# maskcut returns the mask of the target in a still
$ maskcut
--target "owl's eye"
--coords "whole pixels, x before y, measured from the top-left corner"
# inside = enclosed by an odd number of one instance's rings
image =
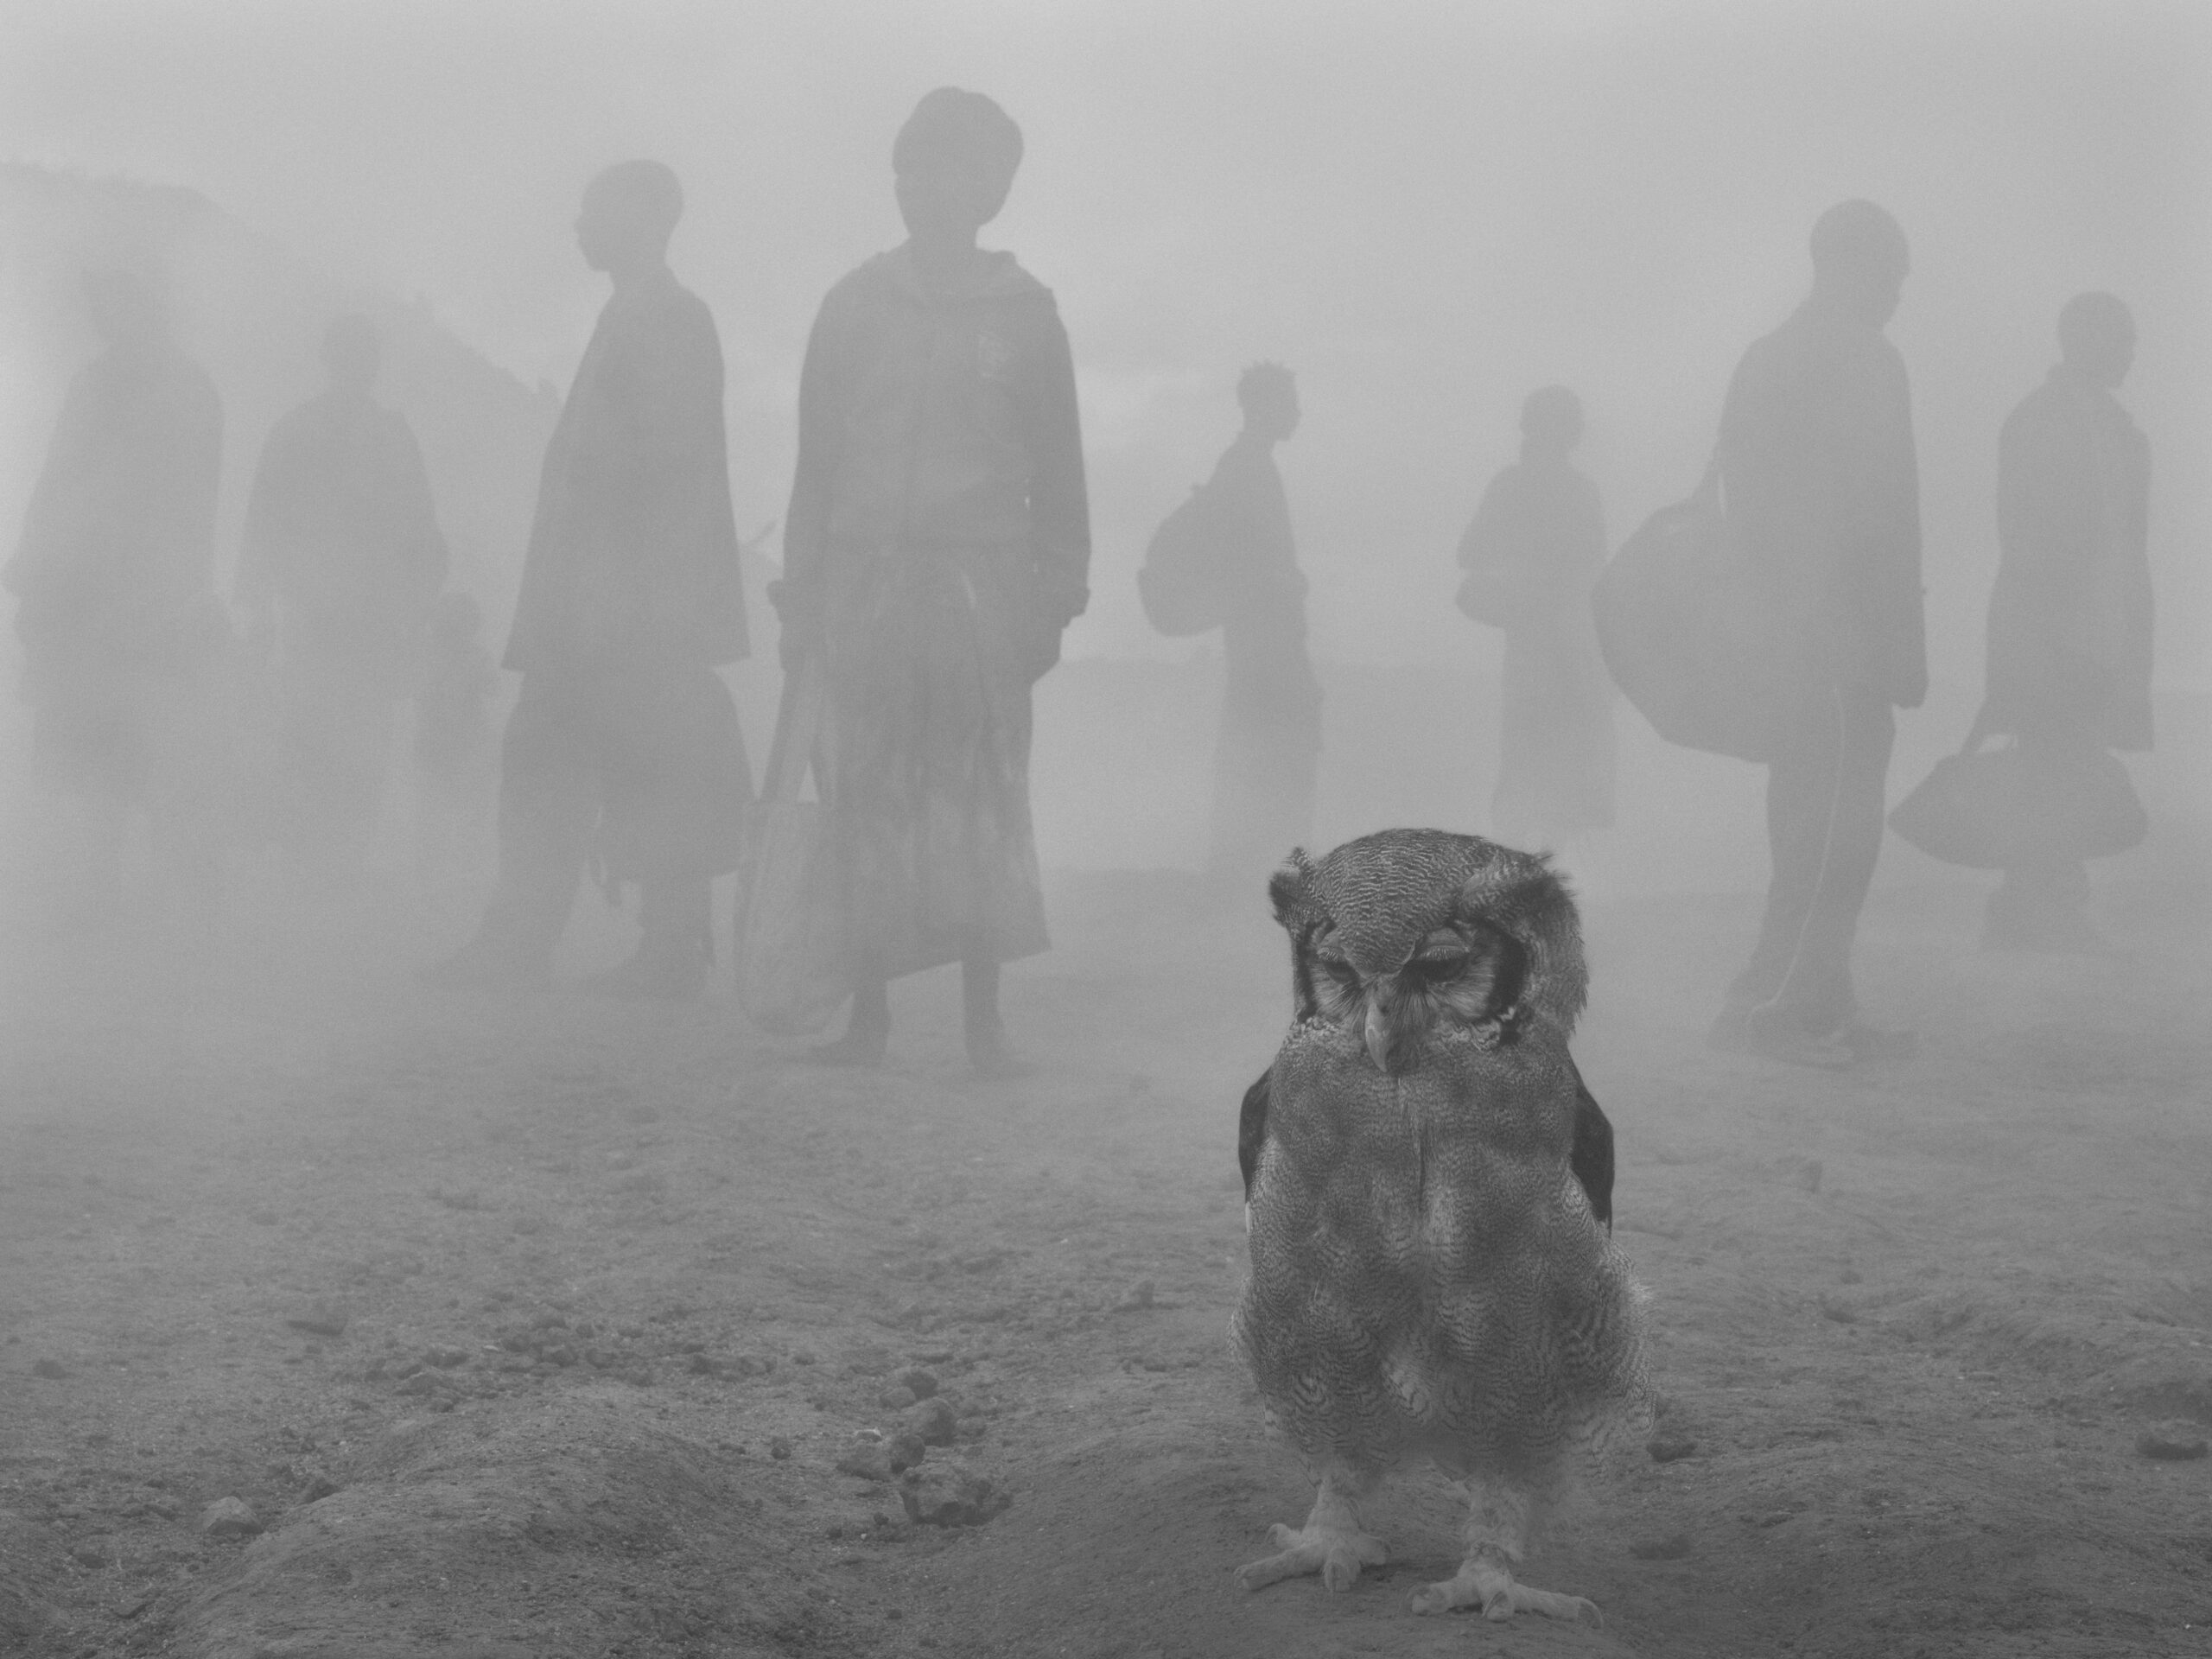
[[[1344,985],[1357,987],[1359,978],[1357,973],[1344,957],[1324,952],[1317,957],[1318,965],[1333,979]]]
[[[1462,949],[1427,952],[1415,958],[1411,966],[1414,975],[1425,982],[1440,982],[1456,978],[1465,972],[1471,959],[1469,952]]]

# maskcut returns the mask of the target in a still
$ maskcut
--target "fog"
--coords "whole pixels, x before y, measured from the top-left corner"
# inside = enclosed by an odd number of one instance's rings
[[[1910,378],[1929,689],[1898,715],[1881,802],[1892,807],[1961,746],[1985,700],[2000,430],[2057,361],[2060,306],[2087,289],[2132,307],[2138,335],[2119,400],[2148,441],[2154,745],[2119,745],[2148,834],[2088,866],[2090,953],[1982,950],[1997,880],[1870,829],[1880,842],[1855,961],[1865,1014],[1914,1027],[1919,1058],[1815,1056],[1833,1074],[1723,1041],[1715,1011],[1757,933],[1770,873],[1766,767],[1666,743],[1626,700],[1612,702],[1611,825],[1535,837],[1583,898],[1598,976],[1578,1060],[1621,1127],[1624,1243],[1656,1283],[1676,1416],[1653,1445],[1752,1446],[1746,1388],[1821,1442],[1887,1413],[1901,1439],[1851,1452],[1871,1527],[1982,1508],[2028,1560],[2069,1504],[2100,1516],[2098,1571],[2065,1592],[2084,1621],[2140,1570],[2169,1592],[2140,1652],[2183,1651],[2183,1601],[2160,1550],[2202,1489],[2119,1481],[2057,1496],[2016,1471],[2022,1451],[1946,1389],[1973,1376],[2024,1398],[2020,1429],[2122,1459],[2151,1419],[2212,1421],[2201,1356],[2212,1312],[2202,1265],[2175,1243],[2202,1187],[2212,942],[2212,11],[2191,0],[17,0],[0,10],[0,555],[14,549],[73,378],[96,355],[81,277],[111,263],[158,269],[176,339],[224,410],[215,586],[227,601],[264,444],[316,394],[326,325],[370,318],[383,341],[378,395],[418,442],[448,558],[444,586],[471,596],[495,658],[508,639],[549,448],[588,361],[610,276],[578,256],[584,187],[611,163],[654,158],[684,197],[667,254],[720,331],[730,494],[751,651],[715,665],[759,785],[778,729],[780,573],[798,460],[800,380],[824,294],[906,232],[893,192],[893,136],[931,87],[988,92],[1020,126],[1025,149],[1005,207],[982,228],[1051,289],[1071,347],[1091,531],[1086,606],[1035,689],[1028,763],[1050,952],[1003,951],[1008,1027],[1029,1082],[992,1080],[972,983],[988,950],[938,950],[964,966],[963,1030],[945,975],[884,968],[890,1069],[797,1069],[791,1034],[748,1027],[734,859],[715,866],[705,1000],[642,1007],[576,994],[638,931],[587,881],[549,971],[556,989],[418,979],[499,909],[494,782],[442,805],[397,702],[360,867],[333,875],[257,842],[224,851],[220,902],[180,903],[135,829],[119,921],[84,925],[61,890],[95,833],[34,766],[22,645],[0,635],[0,1370],[86,1379],[81,1402],[0,1405],[0,1651],[116,1651],[140,1626],[205,1653],[348,1651],[363,1630],[304,1592],[285,1605],[308,1646],[221,1586],[246,1581],[229,1557],[153,1537],[238,1492],[306,1517],[310,1487],[400,1483],[433,1453],[391,1437],[431,1411],[478,1412],[500,1479],[571,1433],[653,1463],[616,1379],[675,1401],[687,1465],[733,1483],[687,1523],[794,1589],[636,1651],[1045,1652],[1025,1575],[1066,1558],[1081,1483],[1009,1427],[1109,1402],[1109,1461],[1157,1456],[1173,1542],[1147,1552],[1152,1488],[1104,1482],[1103,1559],[1149,1575],[1162,1551],[1198,1567],[1141,1618],[1053,1592],[1063,1651],[1343,1650],[1381,1605],[1332,1596],[1309,1629],[1288,1600],[1226,1601],[1248,1532],[1287,1517],[1288,1476],[1262,1494],[1244,1373],[1217,1350],[1243,1259],[1230,1181],[1230,1108],[1281,1033],[1282,944],[1262,868],[1223,870],[1221,727],[1235,643],[1213,628],[1167,639],[1146,619],[1147,545],[1240,432],[1251,364],[1288,365],[1303,413],[1275,448],[1320,692],[1308,846],[1406,823],[1503,837],[1506,636],[1453,604],[1463,531],[1521,450],[1522,398],[1571,387],[1587,417],[1573,464],[1596,486],[1609,550],[1705,473],[1745,347],[1804,301],[1808,232],[1832,204],[1881,204],[1910,244],[1889,336]],[[1748,1550],[1755,1601],[1835,1610],[1888,1591],[1871,1554],[1817,1600],[1800,1495],[1827,1478],[1759,1440],[1687,1497],[1647,1471],[1565,1557],[1629,1630],[1562,1652],[1764,1653],[1809,1627],[1689,1611]],[[916,1364],[1046,1542],[963,1532],[990,1615],[961,1610],[946,1537],[853,1484],[852,1433],[897,1439],[878,1407]],[[60,1491],[160,1421],[210,1423],[164,1476],[194,1506],[182,1520]],[[231,1313],[130,1349],[140,1370],[89,1356],[237,1285],[302,1351],[257,1353],[252,1409],[210,1382],[240,1343]],[[416,1562],[377,1593],[487,1642],[442,1577],[477,1545],[365,1514]],[[1920,1580],[1835,1651],[1872,1655],[1958,1586]],[[936,1540],[848,1582],[793,1540]],[[563,1641],[615,1652],[604,1586]],[[706,1554],[653,1593],[705,1606]],[[769,1487],[794,1519],[724,1536]],[[270,1310],[344,1303],[353,1336]],[[488,732],[512,713],[518,676],[480,699]]]

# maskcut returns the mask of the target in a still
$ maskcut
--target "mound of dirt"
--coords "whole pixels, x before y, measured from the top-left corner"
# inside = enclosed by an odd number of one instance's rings
[[[213,1659],[391,1659],[418,1655],[503,1659],[701,1647],[731,1655],[843,1649],[838,1615],[792,1560],[792,1538],[779,1525],[755,1461],[647,1427],[609,1390],[577,1390],[520,1412],[402,1420],[364,1451],[338,1492],[301,1508],[244,1549],[236,1571],[185,1610],[175,1652]]]
[[[0,1509],[0,1653],[29,1652],[53,1622],[41,1586],[57,1578],[64,1570],[62,1548],[48,1529],[13,1511]]]

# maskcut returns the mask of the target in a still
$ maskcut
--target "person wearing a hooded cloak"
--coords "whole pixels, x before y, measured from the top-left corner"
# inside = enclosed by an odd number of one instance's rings
[[[734,868],[751,785],[734,702],[715,669],[744,656],[747,644],[725,445],[722,359],[712,314],[669,270],[665,247],[683,210],[679,183],[662,163],[639,160],[610,168],[588,188],[575,230],[583,257],[613,283],[550,443],[504,666],[522,677],[501,745],[499,884],[476,938],[429,973],[434,982],[543,982],[588,863],[597,861],[609,888],[637,882],[642,937],[635,957],[595,982],[600,989],[671,999],[696,995],[711,964],[711,878]]]
[[[1881,1030],[1859,1017],[1850,971],[1852,944],[1885,832],[1885,785],[1898,708],[1917,708],[1927,693],[1917,473],[1906,365],[1885,334],[1910,266],[1906,237],[1892,216],[1872,202],[1853,200],[1827,210],[1812,230],[1813,289],[1795,315],[1747,349],[1729,386],[1718,453],[1728,523],[1783,630],[1796,672],[1769,769],[1766,806],[1771,868],[1764,914],[1750,962],[1732,983],[1709,1037],[1714,1046],[1830,1067],[1910,1046],[1910,1033]]]
[[[1281,365],[1263,362],[1248,368],[1236,386],[1244,423],[1203,489],[1230,611],[1223,632],[1225,683],[1214,765],[1210,868],[1217,878],[1263,880],[1294,848],[1310,840],[1319,751],[1321,692],[1308,655],[1305,577],[1300,569],[1287,499],[1273,448],[1294,435],[1301,418],[1295,379]]]
[[[45,778],[84,804],[86,898],[96,910],[118,904],[124,846],[135,813],[148,814],[157,855],[186,885],[211,893],[220,884],[225,752],[224,682],[231,633],[213,586],[213,526],[221,462],[222,406],[211,377],[178,347],[152,285],[130,270],[96,270],[84,278],[89,313],[105,349],[75,376],[27,510],[20,542],[0,581],[17,599],[25,699],[33,710],[35,761]]]
[[[373,400],[381,340],[368,318],[350,315],[329,324],[321,351],[329,387],[276,422],[264,446],[247,506],[234,596],[249,618],[249,639],[275,639],[283,734],[287,840],[334,874],[359,874],[365,863],[389,771],[393,726],[448,558],[419,447],[404,416]]]
[[[2091,292],[2069,301],[2057,321],[2062,359],[2008,416],[1999,436],[1997,512],[2001,558],[1987,613],[1986,699],[1967,747],[1990,735],[2011,734],[2044,762],[2038,774],[2055,783],[2095,775],[2085,763],[2099,750],[2146,751],[2152,747],[2152,595],[2147,549],[2150,456],[2145,438],[2113,394],[2133,365],[2136,339],[2132,313],[2112,294]],[[2087,912],[2090,881],[2079,849],[2056,844],[2007,868],[1988,905],[1984,943],[1995,949],[2053,950],[2094,948],[2101,942]]]
[[[1032,684],[1058,661],[1061,630],[1087,603],[1088,514],[1071,352],[1052,295],[1007,253],[978,249],[975,236],[1002,205],[1022,152],[1019,128],[987,97],[944,87],[926,95],[898,136],[893,156],[899,204],[911,239],[849,273],[825,297],[808,345],[799,395],[799,449],[785,535],[786,574],[777,589],[786,677],[821,674],[823,712],[812,757],[844,909],[843,934],[855,1001],[846,1035],[815,1054],[828,1062],[878,1064],[888,1038],[887,981],[941,963],[962,963],[969,1055],[986,1072],[1008,1065],[998,1004],[999,964],[1047,948],[1028,793]]]
[[[1522,411],[1522,457],[1492,479],[1459,544],[1458,557],[1469,579],[1464,592],[1479,593],[1483,618],[1504,630],[1499,771],[1491,803],[1497,836],[1515,846],[1560,849],[1569,838],[1612,823],[1615,760],[1611,683],[1598,645],[1590,594],[1607,554],[1602,511],[1596,488],[1569,460],[1584,427],[1581,402],[1569,388],[1551,385],[1529,394]]]

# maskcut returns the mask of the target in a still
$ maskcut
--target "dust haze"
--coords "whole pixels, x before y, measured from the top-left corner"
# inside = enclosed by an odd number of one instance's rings
[[[0,35],[0,1654],[1428,1654],[1504,1630],[1564,1654],[2183,1653],[2204,1640],[2212,1283],[2202,1247],[2212,1099],[2212,19],[2188,3],[891,4],[24,1]],[[1548,850],[1578,899],[1591,986],[1573,1063],[1616,1137],[1611,1240],[1645,1287],[1654,1416],[1529,1545],[1527,1576],[1602,1607],[1605,1622],[1408,1611],[1469,1552],[1446,1489],[1407,1481],[1365,1513],[1389,1554],[1340,1593],[1312,1576],[1249,1592],[1232,1576],[1311,1496],[1268,1386],[1223,1335],[1251,1268],[1236,1103],[1282,1044],[1294,985],[1267,880],[1284,855],[1405,825]],[[1808,239],[1849,201],[1885,209],[1910,252],[1887,340],[1907,376],[1925,685],[1868,690],[1894,747],[1663,738],[1590,593],[1719,466],[1740,524],[1758,434],[1904,428],[1815,373],[1760,402],[1751,350],[1841,289]],[[915,574],[865,588],[866,447],[894,394],[956,424],[1006,386],[1020,418],[940,467],[1020,452],[1017,574],[941,550],[989,539],[985,486],[901,510]],[[126,521],[194,580],[154,636],[86,630],[57,572]],[[2094,698],[2043,647],[2119,588],[2035,584],[2073,488],[2101,558],[2148,582],[2097,623]],[[1935,785],[1974,746],[2025,780],[1961,850]],[[988,317],[972,385],[897,339],[910,302]],[[2097,381],[2093,315],[2062,342],[2061,308],[2082,294],[2123,302],[2133,358]],[[1229,553],[1175,591],[1178,512],[1196,502]],[[632,619],[630,669],[563,679],[563,636],[610,638]],[[2102,388],[2088,427],[2033,402],[2071,366]],[[370,550],[357,586],[294,556],[308,543]],[[937,222],[983,176],[980,253]],[[817,832],[816,889],[766,879]],[[159,376],[103,369],[158,334]],[[1550,600],[1507,591],[1534,549]]]

